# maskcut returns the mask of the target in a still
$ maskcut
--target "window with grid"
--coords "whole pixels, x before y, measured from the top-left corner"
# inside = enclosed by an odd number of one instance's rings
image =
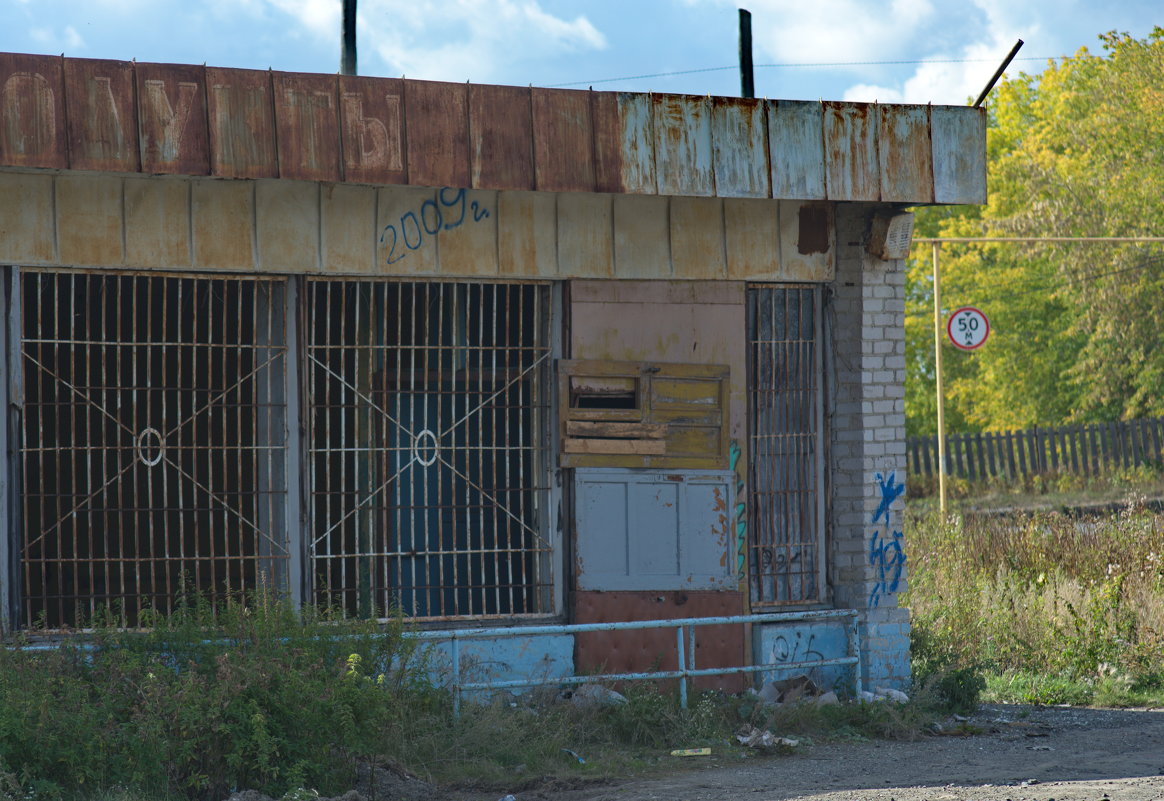
[[[417,619],[534,615],[552,612],[548,530],[550,383],[549,289],[547,285],[314,280],[306,284],[308,450],[312,519],[307,555],[315,600],[338,604],[355,614],[377,614],[394,607]]]
[[[823,458],[820,329],[821,292],[818,286],[750,286],[747,295],[749,434],[747,537],[751,602],[756,606],[822,602],[824,537],[823,514]]]
[[[285,394],[286,346],[283,281],[259,279],[29,272],[21,275],[22,362],[24,397],[19,481],[21,485],[19,599],[21,624],[60,628],[81,624],[108,609],[133,626],[146,607],[169,612],[179,598],[200,596],[213,604],[266,582],[285,583],[289,553],[286,538]]]

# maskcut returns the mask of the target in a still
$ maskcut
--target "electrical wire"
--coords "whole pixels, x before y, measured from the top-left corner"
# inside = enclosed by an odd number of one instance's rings
[[[993,62],[994,59],[921,59],[913,60],[861,61],[786,63],[753,64],[754,68],[820,68],[879,65],[944,64]],[[739,69],[738,65],[701,68],[583,81],[578,81],[551,85],[546,88],[563,88],[653,78],[668,77]],[[1024,57],[1012,61],[1046,61],[1051,57]]]

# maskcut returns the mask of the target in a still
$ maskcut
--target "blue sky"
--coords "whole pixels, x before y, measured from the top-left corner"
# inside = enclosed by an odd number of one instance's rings
[[[359,0],[358,42],[359,74],[484,83],[728,95],[739,94],[737,8],[742,4],[753,13],[754,56],[756,68],[756,95],[774,98],[961,104],[980,91],[1018,37],[1026,42],[1010,72],[1038,72],[1047,61],[1085,48],[1100,51],[1099,34],[1114,29],[1142,37],[1164,21],[1160,0],[742,0],[426,0]],[[0,0],[0,51],[309,72],[332,73],[338,70],[341,0]],[[841,61],[845,66],[810,66]],[[852,62],[910,62],[895,65]]]

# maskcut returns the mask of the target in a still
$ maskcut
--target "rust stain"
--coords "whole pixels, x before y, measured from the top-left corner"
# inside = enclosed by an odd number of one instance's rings
[[[830,245],[829,237],[832,224],[832,207],[826,202],[810,202],[801,205],[799,212],[799,221],[797,247],[800,254],[805,255],[828,252]]]
[[[712,489],[715,501],[714,500],[713,511],[727,512],[727,503],[719,486],[713,486]]]
[[[602,192],[620,193],[626,191],[622,179],[623,172],[622,127],[617,93],[590,91],[594,146],[595,191]]]
[[[206,75],[212,174],[222,177],[241,178],[278,178],[273,106],[270,98],[271,74],[261,71],[214,68],[206,67]]]
[[[669,195],[708,196],[714,194],[713,158],[711,136],[711,103],[706,97],[679,95],[651,95],[655,136],[654,143],[654,157],[659,193]]]
[[[825,102],[823,106],[826,171],[826,186],[829,199],[875,201],[880,198],[879,176],[880,172],[877,149],[878,116],[872,103]]]
[[[68,126],[69,165],[72,169],[135,172],[141,170],[133,85],[132,65],[128,62],[88,59],[65,59],[64,67],[65,101]]]
[[[273,81],[276,136],[280,177],[299,180],[340,181],[340,139],[337,107],[338,86],[336,76],[309,75],[296,73],[273,73]]]
[[[930,110],[928,106],[880,105],[879,110],[879,162],[882,201],[891,202],[913,202],[929,194],[931,199],[934,185],[930,124]]]
[[[671,619],[683,617],[713,617],[743,614],[743,593],[736,591],[706,591],[686,590],[681,592],[633,591],[578,591],[573,594],[574,621],[580,623]],[[579,633],[575,638],[575,660],[579,671],[600,669],[606,672],[633,672],[651,669],[672,670],[677,668],[674,630],[666,629]],[[745,664],[743,627],[738,625],[699,626],[696,642],[695,664],[699,667],[725,667]],[[695,687],[739,692],[747,682],[741,675],[701,677],[694,679]]]
[[[404,161],[404,146],[405,124],[403,110],[403,82],[399,79],[384,79],[341,75],[339,107],[344,176],[344,180],[367,183],[406,184],[407,178]]]
[[[437,187],[445,186],[470,188],[470,172],[468,114],[468,93],[466,85],[405,80],[405,111],[408,126],[407,145],[407,159],[410,184]]]
[[[67,166],[62,59],[53,57],[0,53],[0,162],[11,166],[63,168]]]
[[[142,171],[154,174],[208,175],[210,170],[210,151],[207,113],[205,68],[196,66],[140,63],[134,65],[138,103]]]
[[[530,190],[535,187],[533,157],[534,134],[531,105],[531,90],[527,88],[485,85],[470,85],[468,92],[469,124],[471,161],[471,182],[474,187],[507,190]]]
[[[596,189],[595,147],[591,92],[572,90],[536,89],[531,94],[534,156],[536,172],[536,188],[541,191],[563,192],[568,191],[590,192]]]

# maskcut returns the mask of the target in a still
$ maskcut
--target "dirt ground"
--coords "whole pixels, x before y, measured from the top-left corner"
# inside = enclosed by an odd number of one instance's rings
[[[800,799],[816,801],[1122,801],[1164,800],[1164,710],[1106,710],[1000,705],[985,705],[968,723],[984,733],[972,736],[934,735],[910,742],[880,741],[810,746],[795,754],[728,762],[715,756],[675,758],[677,766],[703,759],[700,769],[678,771],[665,777],[576,787],[545,787],[512,793],[517,801],[773,801]],[[505,793],[454,792],[446,795],[437,791],[436,798],[463,801],[498,801]]]

